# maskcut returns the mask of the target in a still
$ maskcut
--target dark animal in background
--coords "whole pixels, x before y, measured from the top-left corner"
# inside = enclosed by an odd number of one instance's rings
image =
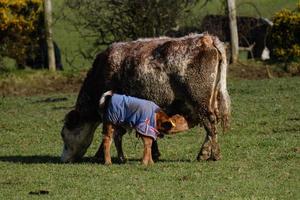
[[[171,37],[182,37],[189,34],[201,33],[200,27],[190,26],[184,26],[180,27],[176,27],[175,29],[168,30],[165,34],[166,36]]]
[[[61,135],[64,142],[63,152],[61,158],[63,162],[73,162],[82,157],[91,143],[96,128],[103,121],[98,107],[100,98],[104,92],[111,90],[119,94],[123,94],[153,101],[170,116],[177,113],[183,116],[189,123],[189,127],[193,127],[199,124],[204,126],[206,133],[205,140],[201,147],[197,157],[198,160],[220,160],[220,149],[216,127],[219,120],[224,128],[228,127],[230,111],[230,98],[226,88],[227,64],[225,46],[218,38],[207,34],[194,34],[179,38],[171,38],[167,37],[142,39],[130,42],[120,42],[112,44],[104,51],[98,54],[80,90],[74,110],[70,111],[66,116]],[[156,141],[152,144],[153,155],[159,155]]]
[[[33,69],[48,69],[48,51],[47,44],[45,39],[40,39],[38,42],[38,47],[36,47],[32,48],[30,52],[27,53],[27,56],[23,64],[19,63],[17,67],[21,69],[26,67],[25,66],[29,67]],[[56,69],[59,70],[63,70],[63,68],[61,56],[61,51],[56,42],[53,42],[54,48],[55,57],[55,61]]]
[[[258,18],[241,16],[237,16],[237,23],[239,42],[239,46],[244,47],[248,47],[254,44],[253,50],[253,54],[254,58],[261,58],[263,52],[265,48],[268,48],[266,40],[267,40],[267,35],[269,30],[272,26],[272,22],[265,18]],[[228,16],[222,15],[206,15],[203,20],[200,28],[202,31],[206,31],[210,34],[215,35],[222,41],[226,42],[230,42],[230,35],[229,20]],[[247,57],[251,57],[250,55]]]

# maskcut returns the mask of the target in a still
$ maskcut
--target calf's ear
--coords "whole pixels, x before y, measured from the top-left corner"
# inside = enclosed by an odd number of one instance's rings
[[[171,121],[166,121],[161,124],[161,126],[163,130],[168,131],[172,129],[174,126],[175,128],[175,123],[174,122],[170,120]]]

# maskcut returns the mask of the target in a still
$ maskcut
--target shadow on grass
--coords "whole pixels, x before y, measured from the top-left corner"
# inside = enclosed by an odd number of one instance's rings
[[[60,164],[64,164],[66,163],[62,163],[59,156],[42,155],[38,155],[26,156],[18,155],[20,156],[0,156],[0,162],[23,163],[21,164],[39,164],[44,163]],[[94,157],[84,157],[84,158],[77,162],[75,162],[79,164],[82,163],[96,163],[96,161]]]
[[[43,155],[39,155],[25,156],[19,155],[17,156],[0,156],[0,162],[20,163],[25,164],[48,164],[46,163],[53,164],[69,164],[67,163],[62,163],[59,156]],[[176,159],[172,160],[166,159],[160,159],[160,160],[156,162],[161,163],[189,163],[194,161],[187,159]],[[100,164],[95,157],[85,157],[80,160],[72,164],[91,163],[96,163]],[[133,162],[139,162],[142,160],[139,158],[130,158],[126,161]],[[117,158],[113,157],[112,160],[113,164],[121,164]]]

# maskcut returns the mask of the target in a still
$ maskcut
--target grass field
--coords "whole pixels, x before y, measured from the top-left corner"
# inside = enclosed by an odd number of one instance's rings
[[[139,161],[142,155],[142,148],[141,141],[135,138],[134,134],[125,136],[124,149],[129,159],[129,163],[122,165],[114,164],[110,166],[105,166],[93,163],[91,158],[96,151],[101,137],[99,128],[96,134],[94,140],[85,157],[83,162],[75,164],[63,164],[59,161],[62,145],[59,132],[61,128],[64,115],[71,108],[75,101],[76,94],[56,94],[44,96],[22,97],[1,97],[0,102],[0,178],[0,199],[72,199],[220,199],[300,199],[300,89],[300,78],[283,78],[279,79],[250,81],[242,80],[229,80],[229,87],[233,105],[232,124],[231,130],[225,134],[220,134],[220,142],[222,150],[222,160],[215,162],[196,162],[195,157],[198,152],[204,136],[203,130],[199,127],[172,137],[167,137],[159,141],[160,148],[162,153],[161,161],[149,167],[141,166]],[[117,155],[113,147],[113,156]],[[53,99],[64,100],[52,102]]]

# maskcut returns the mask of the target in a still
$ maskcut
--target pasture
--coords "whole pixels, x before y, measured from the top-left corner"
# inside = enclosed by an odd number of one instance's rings
[[[129,160],[124,166],[114,163],[111,167],[95,163],[92,158],[98,147],[101,137],[101,132],[98,128],[93,142],[82,162],[74,164],[60,164],[60,156],[62,148],[62,141],[60,137],[60,131],[65,113],[74,105],[77,94],[51,94],[43,96],[11,97],[0,97],[0,150],[0,199],[33,199],[37,198],[56,199],[191,199],[300,199],[300,89],[300,77],[265,80],[229,80],[229,90],[232,100],[232,125],[230,131],[224,134],[220,133],[219,139],[223,158],[219,161],[197,162],[196,157],[204,138],[204,131],[199,126],[187,132],[159,140],[159,145],[162,155],[160,161],[149,167],[140,166],[140,159],[142,155],[142,142],[136,138],[134,133],[126,135],[124,139],[124,150]],[[115,148],[112,154],[116,155]]]

